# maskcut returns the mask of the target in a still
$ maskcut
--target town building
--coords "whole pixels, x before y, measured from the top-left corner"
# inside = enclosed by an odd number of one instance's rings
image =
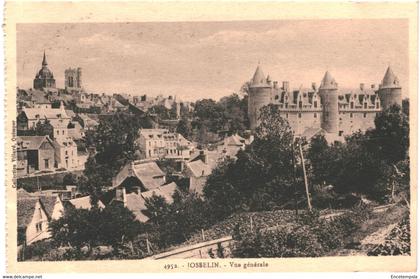
[[[136,221],[145,222],[150,218],[144,213],[147,209],[146,204],[146,200],[151,198],[154,196],[162,196],[169,204],[173,201],[172,196],[178,188],[176,184],[173,182],[166,184],[165,174],[154,161],[139,161],[131,162],[124,166],[113,180],[113,185],[110,190],[113,196],[111,203],[120,203],[131,211],[136,217]]]
[[[55,153],[55,149],[54,142],[47,136],[17,136],[17,176],[19,177],[39,171],[52,171],[56,168]]]
[[[265,76],[259,64],[249,86],[249,95],[248,114],[251,130],[254,131],[259,124],[259,112],[262,107],[269,104],[274,104],[278,106],[282,117],[286,118],[296,136],[303,135],[307,129],[320,128],[327,134],[331,135],[335,138],[339,138],[359,130],[364,131],[374,126],[374,120],[376,115],[383,110],[394,104],[401,105],[401,87],[398,79],[389,66],[378,89],[374,84],[369,88],[361,83],[359,88],[351,90],[339,89],[338,84],[330,73],[326,72],[318,88],[314,82],[310,89],[303,89],[291,90],[288,81],[283,81],[281,87],[277,81],[272,81],[270,76]]]
[[[217,150],[221,155],[221,157],[234,159],[239,151],[240,150],[244,150],[247,145],[251,144],[253,140],[253,139],[252,135],[250,138],[246,139],[242,137],[237,134],[236,134],[226,137],[225,138],[217,144]]]
[[[68,124],[71,120],[71,119],[67,114],[63,103],[61,103],[59,108],[53,108],[49,107],[41,108],[28,108],[24,107],[17,117],[17,130],[23,130],[34,129],[38,122],[44,123],[47,119],[53,127],[61,127]]]
[[[180,134],[171,132],[167,129],[139,129],[139,137],[137,141],[140,151],[141,155],[145,158],[160,158],[177,159],[188,160],[190,157],[194,149],[193,143],[187,140]]]
[[[207,180],[208,176],[212,173],[212,168],[206,163],[201,160],[197,160],[195,161],[187,162],[185,168],[184,172],[187,177],[189,177],[189,191],[191,192],[195,192],[202,196],[203,193],[203,189]]]
[[[49,225],[52,220],[57,220],[63,217],[70,208],[77,209],[85,209],[90,210],[92,207],[89,195],[82,197],[63,200],[55,190],[50,192],[46,191],[33,193],[29,193],[22,189],[17,190],[17,203],[18,239],[18,244],[32,245],[31,244],[51,237],[51,233],[49,229]],[[103,209],[105,206],[102,201],[98,201],[98,208]]]
[[[56,87],[56,82],[53,75],[52,71],[49,70],[45,52],[44,50],[44,54],[42,62],[42,67],[37,73],[33,82],[33,88],[36,89],[42,90],[47,89],[55,89]]]
[[[79,158],[78,153],[77,146],[73,139],[67,136],[68,137],[62,136],[55,138],[54,142],[55,152],[55,160],[57,168],[61,169],[72,170],[79,170],[84,168],[84,164],[87,159]]]
[[[22,189],[19,189],[17,195],[17,210],[18,232],[20,235],[20,242],[24,241],[27,246],[35,242],[45,239],[50,238],[51,234],[49,230],[49,224],[51,220],[56,220],[62,217],[63,215],[64,206],[58,196],[46,195],[37,195],[28,193]]]

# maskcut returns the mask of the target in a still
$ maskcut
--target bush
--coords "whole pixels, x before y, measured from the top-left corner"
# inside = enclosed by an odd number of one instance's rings
[[[368,252],[368,256],[376,256],[397,255],[411,255],[411,249],[410,244],[411,246],[410,224],[409,215],[406,215],[403,219],[390,233],[386,238],[384,243],[375,246]]]
[[[316,236],[312,232],[309,226],[294,225],[294,226],[279,227],[267,230],[258,230],[255,232],[249,232],[242,236],[241,235],[241,240],[235,247],[233,251],[233,256],[243,258],[279,257],[314,257],[321,256],[324,251]]]
[[[350,212],[344,214],[329,221],[320,217],[319,212],[315,211],[300,215],[294,223],[290,223],[286,226],[280,226],[257,231],[255,232],[248,230],[244,233],[237,227],[234,233],[235,242],[233,252],[233,256],[242,258],[263,257],[315,257],[322,256],[333,250],[344,246],[348,237],[360,227],[362,223],[369,219],[372,213],[371,207],[361,204]]]

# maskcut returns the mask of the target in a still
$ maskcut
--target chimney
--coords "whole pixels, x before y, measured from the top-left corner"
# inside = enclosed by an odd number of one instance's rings
[[[312,82],[311,86],[314,91],[316,91],[316,86],[317,88],[316,83],[317,82]]]
[[[360,83],[360,90],[363,91],[364,89],[364,83]]]
[[[287,92],[289,91],[289,82],[287,81],[283,81],[282,84],[282,89]]]

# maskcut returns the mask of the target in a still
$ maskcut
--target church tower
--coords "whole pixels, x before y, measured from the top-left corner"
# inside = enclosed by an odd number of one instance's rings
[[[270,104],[271,100],[271,92],[272,86],[271,86],[269,78],[266,78],[259,64],[250,83],[249,89],[248,108],[248,116],[250,123],[250,128],[253,132],[259,124],[258,117],[259,119],[259,112],[262,107]]]
[[[45,51],[44,50],[44,54],[42,63],[42,67],[37,74],[34,79],[33,84],[34,89],[37,89],[42,90],[46,88],[54,88],[56,87],[55,80],[53,74],[48,68],[48,63],[47,63]]]
[[[335,80],[327,70],[321,82],[319,89],[319,95],[321,99],[321,103],[323,106],[323,116],[322,118],[321,127],[329,133],[338,133],[338,120],[339,116],[338,109],[338,91],[337,93],[338,86]]]
[[[387,69],[381,84],[380,83],[378,93],[381,103],[383,109],[387,109],[388,108],[394,104],[398,104],[400,106],[402,105],[401,90],[401,86],[399,85],[399,81],[397,77],[393,72],[390,66]]]

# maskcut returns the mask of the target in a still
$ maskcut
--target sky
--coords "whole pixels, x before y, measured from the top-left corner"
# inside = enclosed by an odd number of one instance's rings
[[[31,88],[36,73],[41,67],[43,51],[46,51],[48,66],[55,76],[57,87],[64,88],[64,70],[70,67],[82,67],[82,84],[88,92],[103,93],[125,93],[133,95],[174,95],[183,100],[195,100],[205,98],[217,99],[238,91],[243,83],[251,79],[259,62],[265,74],[269,74],[272,80],[289,81],[291,88],[310,87],[312,81],[319,84],[326,70],[329,70],[341,88],[358,88],[360,83],[379,84],[389,64],[400,80],[404,96],[408,96],[408,21],[395,19],[391,20],[296,20],[262,21],[198,22],[146,23],[91,23],[47,24],[17,24],[17,79],[19,88]]]

